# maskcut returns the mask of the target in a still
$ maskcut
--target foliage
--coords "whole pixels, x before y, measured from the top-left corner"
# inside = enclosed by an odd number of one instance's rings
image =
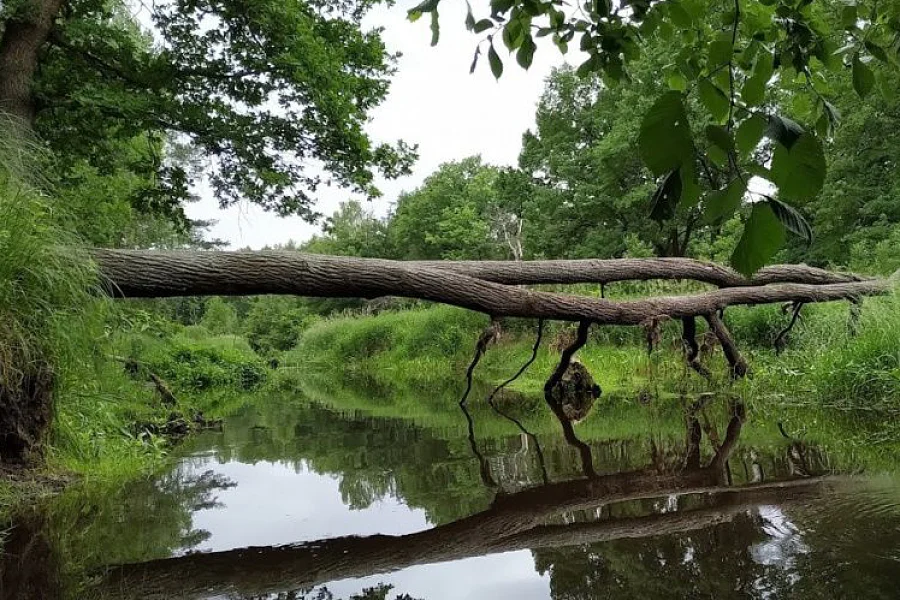
[[[847,74],[837,74],[830,79],[830,84],[836,95],[835,101],[843,107],[841,123],[826,151],[829,168],[822,194],[814,201],[803,203],[802,210],[809,216],[816,237],[809,248],[791,246],[789,256],[791,260],[800,260],[819,265],[847,265],[849,255],[854,267],[865,273],[889,274],[895,270],[889,257],[892,236],[900,220],[900,188],[894,167],[900,160],[900,153],[894,132],[900,130],[900,79],[896,73],[883,75],[884,94],[871,94],[863,100],[857,97]],[[807,110],[790,89],[785,103],[797,106],[796,110]]]
[[[839,111],[830,100],[829,74],[842,68],[851,70],[853,87],[859,96],[866,97],[883,74],[873,63],[900,64],[900,11],[895,3],[864,2],[738,1],[671,0],[620,4],[604,1],[588,3],[584,8],[556,1],[543,3],[526,0],[492,0],[489,18],[477,19],[470,8],[465,26],[483,37],[476,50],[473,70],[487,45],[491,70],[498,78],[504,69],[495,45],[500,39],[524,69],[530,67],[537,45],[534,38],[549,36],[563,54],[575,38],[587,58],[578,68],[577,75],[600,74],[607,86],[641,78],[641,72],[633,67],[653,44],[666,45],[671,61],[662,73],[672,91],[656,94],[654,103],[645,113],[636,139],[642,160],[658,181],[650,216],[661,221],[670,219],[679,207],[699,203],[708,214],[720,191],[738,181],[760,203],[767,204],[774,218],[750,217],[731,264],[748,275],[772,258],[777,247],[759,242],[776,238],[789,231],[811,241],[810,229],[798,211],[786,202],[805,202],[815,197],[824,185],[826,169],[823,142],[837,123]],[[803,125],[780,113],[777,100],[780,82],[805,82],[796,93],[810,97],[812,118]],[[439,0],[426,0],[409,11],[410,20],[430,12],[437,43]],[[747,185],[752,175],[768,180],[780,193],[778,198]],[[704,108],[702,115],[689,114],[685,101],[693,98]],[[705,177],[713,191],[700,198],[699,179]]]
[[[325,220],[322,226],[323,235],[315,236],[301,246],[303,251],[322,254],[368,257],[382,257],[389,256],[390,252],[388,244],[386,224],[366,211],[361,204],[355,201],[342,202],[337,211]]]
[[[495,183],[498,173],[497,169],[483,164],[480,157],[475,156],[442,165],[428,177],[420,188],[399,198],[388,227],[389,237],[398,257],[410,259],[485,259],[510,257],[496,226],[496,221],[503,209],[497,198]]]
[[[238,317],[235,309],[221,298],[217,297],[213,297],[207,300],[204,313],[199,325],[213,335],[224,335],[236,333],[238,328]]]
[[[117,343],[124,351],[123,355],[156,374],[175,389],[192,393],[221,388],[233,390],[253,390],[262,384],[267,376],[267,370],[263,360],[256,354],[244,338],[232,335],[212,335],[207,331],[201,339],[192,339],[186,336],[177,336],[167,339],[161,339],[150,336],[136,334],[122,337]]]
[[[35,127],[41,138],[73,166],[82,161],[102,171],[118,161],[114,152],[123,143],[148,133],[152,151],[127,165],[129,170],[156,183],[139,196],[145,212],[175,214],[200,174],[194,167],[194,150],[208,157],[208,178],[222,206],[244,199],[281,213],[313,218],[312,195],[328,174],[338,183],[368,195],[377,195],[373,180],[375,170],[392,177],[407,171],[414,153],[404,144],[376,145],[363,130],[369,112],[385,98],[394,58],[386,51],[378,30],[365,31],[360,22],[376,2],[364,0],[333,3],[298,0],[287,2],[171,2],[147,6],[157,42],[139,28],[125,4],[115,0],[80,0],[67,3],[41,60],[34,98],[38,111]],[[27,19],[27,7],[4,12],[4,19]]]
[[[292,298],[275,296],[254,298],[248,314],[242,325],[248,342],[255,351],[264,356],[270,356],[276,353],[286,351],[296,346],[302,332],[316,322],[318,315],[311,314],[309,309],[302,300]]]

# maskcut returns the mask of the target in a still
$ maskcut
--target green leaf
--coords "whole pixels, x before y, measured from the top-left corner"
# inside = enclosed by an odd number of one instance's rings
[[[735,135],[735,141],[737,150],[741,156],[749,156],[758,145],[764,134],[767,127],[767,119],[763,116],[759,114],[753,114],[749,118],[745,119],[737,129]]]
[[[641,158],[654,175],[661,176],[676,169],[693,156],[693,145],[690,128],[681,92],[669,91],[659,98],[645,115],[641,125],[638,142]]]
[[[650,218],[658,222],[662,222],[671,219],[675,214],[676,209],[681,197],[683,189],[680,172],[680,169],[675,169],[666,175],[662,180],[655,191],[651,201],[651,209]]]
[[[730,101],[723,91],[706,79],[702,79],[698,85],[698,91],[701,101],[714,119],[719,122],[724,122],[729,113]]]
[[[789,149],[794,145],[804,132],[804,129],[794,121],[788,118],[777,115],[770,115],[765,135],[770,138],[778,142]]]
[[[801,237],[809,245],[813,239],[813,232],[811,227],[804,217],[794,208],[775,198],[769,198],[768,203],[773,212],[785,228],[789,231]]]
[[[767,168],[755,162],[749,162],[745,167],[747,172],[748,172],[752,175],[765,179],[771,182],[773,178],[771,171]]]
[[[871,55],[880,61],[884,63],[888,63],[889,61],[886,51],[880,46],[876,44],[870,40],[866,40],[864,43],[865,47]]]
[[[682,190],[680,203],[685,206],[690,207],[694,206],[698,201],[700,196],[701,190],[697,182],[697,178],[691,161],[686,161],[680,168],[680,176],[682,183]]]
[[[476,34],[481,33],[493,27],[494,25],[493,21],[489,19],[485,18],[478,21],[474,24],[473,29]]]
[[[536,46],[531,36],[530,35],[526,35],[516,54],[516,60],[521,67],[526,70],[531,66]]]
[[[751,106],[757,106],[761,104],[765,97],[765,93],[766,81],[756,77],[750,77],[745,82],[741,90],[741,97],[746,105]]]
[[[842,7],[841,18],[841,24],[846,29],[855,29],[857,26],[858,16],[857,5],[849,4]]]
[[[765,97],[765,90],[768,82],[774,73],[774,55],[767,51],[762,51],[758,56],[752,74],[745,82],[741,91],[741,97],[748,106],[756,106],[762,103]]]
[[[711,145],[708,146],[706,154],[710,161],[718,167],[723,170],[727,168],[729,164],[729,158],[727,153],[719,148],[719,146]]]
[[[524,40],[525,32],[522,23],[519,19],[512,19],[504,26],[502,33],[502,38],[504,43],[510,52],[517,49]]]
[[[718,39],[709,44],[709,57],[708,68],[711,70],[721,66],[727,64],[731,61],[733,53],[733,47],[730,39]]]
[[[750,277],[770,260],[783,244],[785,239],[785,231],[783,226],[768,203],[758,202],[753,205],[750,217],[747,222],[741,237],[731,257],[731,266],[743,275]]]
[[[780,196],[789,200],[803,200],[810,199],[816,196],[823,186],[827,169],[825,156],[821,141],[811,133],[804,133],[789,150],[781,144],[776,146],[771,166],[773,181],[779,188]]]
[[[667,80],[667,84],[670,89],[682,92],[687,89],[687,81],[685,77],[679,72],[675,71],[668,76]]]
[[[873,72],[860,58],[858,54],[853,58],[852,69],[852,74],[853,86],[858,95],[863,98],[867,96],[871,91],[875,84],[875,77]]]
[[[704,219],[707,224],[712,224],[726,220],[731,217],[740,206],[746,190],[746,184],[742,179],[737,178],[732,181],[723,189],[710,192],[706,197],[704,203]]]
[[[474,30],[475,21],[470,2],[468,0],[466,1],[467,11],[465,22],[466,28],[470,31]]]
[[[491,8],[491,14],[496,15],[505,13],[511,9],[514,4],[514,0],[491,0],[490,4]]]
[[[671,2],[669,5],[670,17],[675,26],[681,29],[687,29],[691,27],[693,23],[691,16],[679,2]]]
[[[423,13],[436,11],[440,0],[425,0],[418,5],[408,11],[407,17],[410,21],[414,22],[420,18]]]
[[[585,77],[590,73],[598,71],[601,65],[599,57],[595,54],[591,54],[588,59],[581,64],[576,70],[576,75],[580,77]]]
[[[495,49],[493,44],[491,44],[488,53],[488,57],[490,68],[495,78],[498,79],[502,76],[503,70],[503,63]]]
[[[729,131],[724,127],[716,125],[708,125],[705,130],[706,138],[713,144],[727,154],[729,154],[734,151],[734,141]]]

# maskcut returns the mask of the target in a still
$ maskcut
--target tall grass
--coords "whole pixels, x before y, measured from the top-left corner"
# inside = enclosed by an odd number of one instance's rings
[[[755,376],[741,387],[758,399],[880,412],[900,412],[900,294],[864,300],[855,334],[850,329],[848,303],[839,302],[804,306],[801,319],[786,338],[786,350],[778,357],[772,343],[791,318],[779,306],[735,307],[728,310],[725,318],[740,348],[748,354]],[[435,306],[370,316],[329,319],[314,325],[301,336],[298,346],[283,357],[288,375],[328,367],[346,375],[363,376],[386,386],[393,381],[422,388],[460,376],[470,360],[477,337],[487,322],[485,317],[451,307]],[[662,333],[663,341],[652,357],[645,352],[642,329],[595,327],[589,344],[578,353],[606,392],[633,395],[645,388],[659,395],[729,386],[723,372],[724,360],[719,351],[707,359],[717,377],[709,384],[685,368],[680,355],[678,323],[669,323]],[[502,343],[487,353],[475,374],[488,383],[504,379],[528,358],[535,325],[518,323],[507,329]],[[546,340],[536,362],[511,388],[523,392],[538,392],[558,357],[558,351],[548,351]],[[554,324],[545,335],[550,342],[562,326]]]
[[[37,174],[44,158],[22,137],[0,122],[0,228],[0,386],[9,405],[2,409],[13,411],[18,404],[26,416],[41,408],[41,402],[18,403],[34,394],[27,388],[37,379],[48,385],[52,422],[44,442],[46,466],[103,475],[118,472],[134,472],[146,466],[160,452],[145,439],[138,439],[127,431],[127,425],[137,420],[159,418],[161,412],[151,390],[127,378],[120,366],[107,359],[107,322],[115,307],[98,293],[96,269],[80,240],[72,234],[65,211],[50,195]]]

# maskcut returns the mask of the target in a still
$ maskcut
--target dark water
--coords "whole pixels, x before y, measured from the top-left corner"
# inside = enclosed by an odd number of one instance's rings
[[[733,400],[692,420],[681,410],[653,413],[651,431],[618,439],[600,436],[602,410],[575,429],[590,447],[595,478],[586,478],[579,452],[548,426],[534,439],[480,408],[474,416],[477,454],[472,451],[463,414],[447,412],[442,418],[380,417],[325,408],[298,398],[260,400],[225,422],[223,430],[205,432],[188,441],[172,469],[155,478],[116,486],[81,486],[41,506],[23,510],[6,538],[0,581],[1,598],[214,598],[345,599],[554,598],[900,598],[900,479],[872,470],[847,476],[865,466],[754,424],[752,414],[741,430]],[[716,461],[716,448],[732,447],[725,460]]]

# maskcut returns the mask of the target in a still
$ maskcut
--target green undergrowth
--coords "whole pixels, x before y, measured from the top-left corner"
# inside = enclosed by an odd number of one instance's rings
[[[664,323],[656,351],[648,355],[642,328],[593,327],[589,343],[577,355],[592,373],[604,392],[602,400],[649,398],[661,403],[703,392],[727,390],[760,407],[793,407],[848,413],[855,428],[872,432],[868,439],[885,444],[900,437],[898,430],[882,424],[900,415],[900,295],[864,299],[854,325],[847,302],[806,305],[796,326],[786,335],[784,351],[778,355],[774,349],[775,339],[791,318],[780,306],[738,307],[727,309],[725,319],[738,345],[751,363],[752,377],[732,384],[721,351],[707,344],[702,362],[714,373],[709,382],[687,368],[682,359],[678,322]],[[362,317],[343,317],[320,321],[305,331],[295,349],[283,354],[277,381],[284,386],[308,385],[314,372],[325,378],[365,382],[370,388],[394,390],[388,404],[399,403],[407,414],[415,415],[447,400],[447,382],[454,382],[457,395],[462,393],[465,370],[471,360],[476,338],[488,323],[486,317],[450,307],[432,306]],[[482,394],[514,374],[530,357],[537,324],[518,320],[505,322],[501,342],[489,349],[474,372]],[[509,394],[538,397],[571,331],[570,325],[552,324],[547,326],[537,359],[526,372],[508,387]],[[702,344],[710,336],[698,322],[698,338]]]

